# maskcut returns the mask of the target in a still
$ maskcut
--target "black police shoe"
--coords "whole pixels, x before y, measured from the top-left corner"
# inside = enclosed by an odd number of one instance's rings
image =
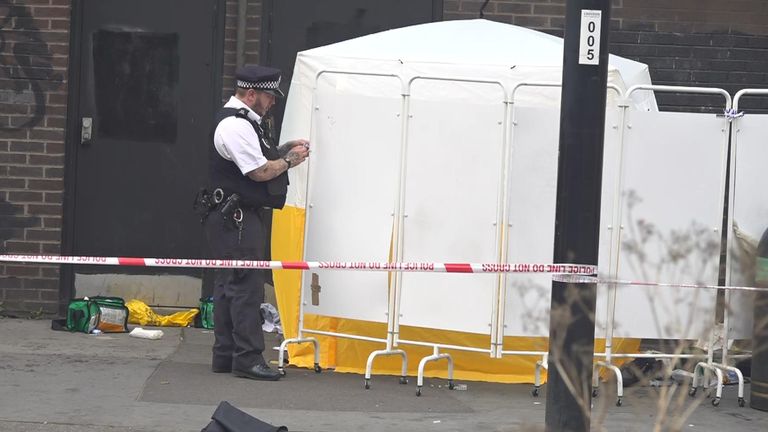
[[[213,373],[230,373],[232,370],[231,366],[217,366],[213,365],[211,369]]]
[[[258,380],[275,381],[279,380],[282,376],[279,372],[271,369],[265,364],[259,364],[247,370],[241,370],[233,369],[232,374],[238,377],[240,377]]]

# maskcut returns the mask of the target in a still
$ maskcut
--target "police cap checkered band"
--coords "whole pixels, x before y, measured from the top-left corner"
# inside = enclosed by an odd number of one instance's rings
[[[254,89],[264,91],[282,97],[283,93],[279,87],[281,79],[280,69],[257,65],[245,65],[237,70],[235,74],[237,87],[248,89]]]
[[[279,86],[281,79],[279,76],[278,79],[273,81],[253,82],[245,80],[237,80],[237,86],[243,88],[268,89],[273,90],[279,88]]]

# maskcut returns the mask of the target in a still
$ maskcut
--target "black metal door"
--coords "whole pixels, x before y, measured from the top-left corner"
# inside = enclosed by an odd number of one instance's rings
[[[290,83],[297,52],[395,28],[442,20],[443,14],[443,0],[264,0],[261,53],[261,62],[282,69],[284,83]],[[285,98],[274,107],[273,112],[276,123],[280,126],[283,114]]]
[[[220,100],[220,68],[223,43],[223,0],[82,0],[76,4],[73,20],[80,20],[73,41],[72,74],[68,144],[67,223],[65,227],[64,252],[76,255],[157,257],[202,257],[204,244],[199,221],[190,209],[197,189],[207,183],[207,159],[212,118]],[[106,272],[125,272],[115,268]]]

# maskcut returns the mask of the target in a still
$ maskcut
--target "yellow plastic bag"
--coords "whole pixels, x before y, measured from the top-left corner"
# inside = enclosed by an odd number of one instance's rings
[[[129,310],[129,323],[134,324],[154,326],[185,327],[191,325],[195,317],[200,312],[196,308],[185,311],[177,312],[173,314],[164,316],[156,313],[145,303],[136,299],[128,300],[125,305]]]

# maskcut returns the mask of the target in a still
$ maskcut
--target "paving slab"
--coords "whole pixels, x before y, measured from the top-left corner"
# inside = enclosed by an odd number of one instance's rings
[[[259,382],[210,372],[209,365],[213,335],[209,330],[186,328],[163,328],[164,336],[161,340],[136,339],[124,334],[92,335],[51,331],[49,321],[0,319],[0,430],[12,432],[96,432],[198,432],[208,421],[219,402],[223,400],[268,423],[284,425],[291,431],[359,431],[374,432],[400,430],[423,431],[543,431],[546,399],[546,385],[539,398],[530,397],[531,386],[462,381],[467,390],[448,390],[446,380],[426,378],[422,397],[416,397],[415,377],[406,385],[398,384],[398,377],[373,375],[370,390],[365,390],[362,375],[324,371],[318,375],[309,369],[288,368],[288,375],[280,382]],[[700,391],[695,399],[688,397],[686,388],[674,386],[667,390],[676,392],[669,402],[659,403],[663,389],[655,387],[633,387],[626,389],[623,406],[615,407],[615,392],[608,383],[601,385],[601,395],[594,400],[592,429],[596,431],[653,431],[656,421],[665,421],[660,430],[765,432],[768,428],[768,413],[737,405],[735,386],[726,386],[720,406],[714,408]],[[279,338],[275,334],[267,334],[267,347],[279,345]],[[266,353],[269,360],[276,360],[277,352],[271,349]]]

